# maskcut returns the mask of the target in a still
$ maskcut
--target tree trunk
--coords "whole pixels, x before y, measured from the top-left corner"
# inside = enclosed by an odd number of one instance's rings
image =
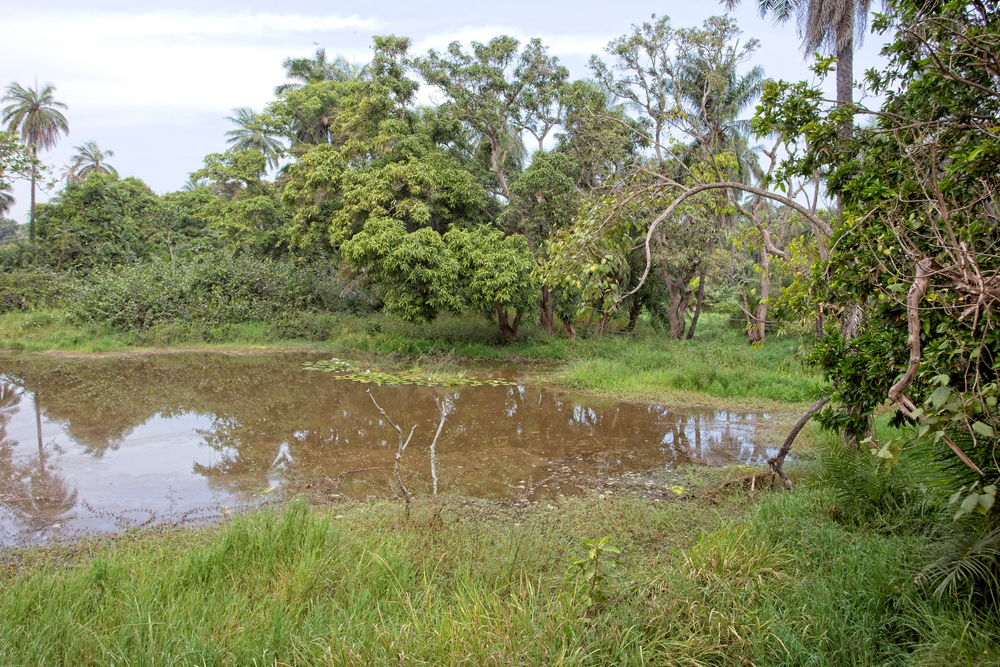
[[[32,243],[35,239],[36,232],[35,219],[36,182],[37,164],[33,163],[31,175],[31,195],[30,202],[29,225],[29,238]],[[37,159],[37,149],[33,144],[32,149],[32,154],[33,160]]]
[[[707,269],[707,263],[702,266],[699,278],[699,285],[695,309],[692,321],[686,337],[689,341],[693,338],[702,307],[704,295]]]
[[[678,339],[683,339],[685,336],[687,326],[686,313],[690,299],[691,291],[689,287],[689,281],[686,281],[684,287],[684,292],[680,306],[678,310],[680,328],[678,336]]]
[[[772,473],[772,488],[774,480],[773,477],[775,474],[779,476],[787,487],[793,487],[792,481],[785,472],[783,468],[783,463],[797,435],[804,427],[815,413],[822,409],[831,397],[823,397],[813,404],[794,426],[787,437],[779,451],[774,457],[768,459],[768,463]]]
[[[817,339],[822,339],[825,335],[824,326],[825,328],[825,315],[821,304],[817,309],[817,313],[815,323],[815,334]]]
[[[576,335],[572,320],[563,320],[563,325],[566,338],[572,340],[576,338]]]
[[[495,308],[498,318],[498,323],[499,329],[506,342],[518,337],[519,333],[518,329],[521,316],[519,312],[515,317],[513,323],[510,323],[505,307],[499,303],[495,303]]]
[[[765,339],[767,304],[770,289],[769,266],[769,256],[766,250],[762,250],[761,255],[760,268],[761,272],[760,285],[760,298],[749,334],[750,343],[763,343]]]
[[[675,280],[671,279],[665,268],[661,272],[669,297],[668,316],[669,324],[668,337],[673,338],[682,338],[686,327],[686,309],[690,294],[689,284],[698,268],[699,261]]]
[[[552,305],[548,286],[543,285],[541,289],[541,298],[537,301],[540,309],[539,318],[539,323],[542,329],[550,336],[553,332],[553,325],[554,319]]]
[[[629,321],[625,330],[629,332],[633,332],[641,313],[643,305],[641,299],[635,298],[629,312]]]
[[[736,283],[735,279],[736,261],[736,248],[735,243],[731,243],[731,249],[730,266],[729,281],[731,286],[735,287]]]
[[[838,60],[836,74],[837,102],[839,106],[852,104],[853,100],[853,28],[852,33],[845,41],[843,45],[837,48],[837,56]],[[853,120],[849,120],[841,130],[841,137],[851,137],[853,129]]]

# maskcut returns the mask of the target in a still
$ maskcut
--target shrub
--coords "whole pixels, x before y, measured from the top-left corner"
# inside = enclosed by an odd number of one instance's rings
[[[70,274],[43,269],[31,269],[0,272],[0,312],[27,311],[43,308],[55,308],[65,302],[78,287],[78,281]]]
[[[212,332],[225,331],[225,325],[266,321],[280,328],[295,320],[302,311],[343,311],[357,313],[369,312],[377,306],[365,290],[338,277],[330,267],[321,265],[300,265],[221,252],[179,261],[175,266],[161,260],[93,272],[81,285],[69,306],[72,316],[82,324],[106,325],[123,332],[141,332],[179,322],[190,325],[195,329]]]

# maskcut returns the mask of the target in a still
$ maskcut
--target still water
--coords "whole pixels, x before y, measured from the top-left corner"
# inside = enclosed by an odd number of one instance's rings
[[[302,369],[302,363],[323,358],[299,354],[233,355],[189,353],[128,358],[50,359],[12,356],[0,357],[0,542],[45,540],[50,534],[112,530],[153,521],[208,517],[276,495],[286,485],[318,484],[354,498],[394,495],[397,436],[375,408],[367,389],[405,433],[417,426],[403,459],[402,476],[411,493],[433,494],[430,449],[444,409],[447,415],[435,447],[434,465],[440,494],[458,493],[497,499],[514,497],[527,485],[561,472],[591,476],[647,471],[689,464],[759,463],[775,452],[759,443],[758,427],[766,423],[769,415],[693,409],[675,410],[657,405],[606,400],[544,386],[535,373],[514,367],[467,367],[467,374],[515,381],[506,386],[372,386]],[[574,487],[564,485],[559,491],[572,494]]]

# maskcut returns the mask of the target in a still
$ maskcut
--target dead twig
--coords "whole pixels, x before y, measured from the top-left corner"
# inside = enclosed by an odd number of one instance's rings
[[[417,425],[413,426],[408,437],[404,443],[402,429],[396,424],[391,419],[376,401],[369,388],[367,392],[375,406],[390,426],[397,431],[399,439],[399,447],[395,457],[395,473],[399,487],[404,497],[406,504],[406,509],[407,519],[410,515],[410,511],[411,497],[401,478],[400,467],[401,458],[406,448],[409,444]]]

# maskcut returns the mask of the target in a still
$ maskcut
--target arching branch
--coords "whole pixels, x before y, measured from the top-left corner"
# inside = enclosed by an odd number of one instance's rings
[[[658,225],[670,217],[681,203],[690,197],[705,191],[724,189],[738,190],[778,202],[794,210],[802,215],[812,223],[822,229],[830,227],[820,217],[792,199],[769,191],[765,189],[737,182],[724,181],[701,184],[684,191],[651,223],[644,244],[646,256],[646,267],[636,287],[621,297],[618,302],[636,293],[644,284],[649,274],[652,264],[651,241]]]

